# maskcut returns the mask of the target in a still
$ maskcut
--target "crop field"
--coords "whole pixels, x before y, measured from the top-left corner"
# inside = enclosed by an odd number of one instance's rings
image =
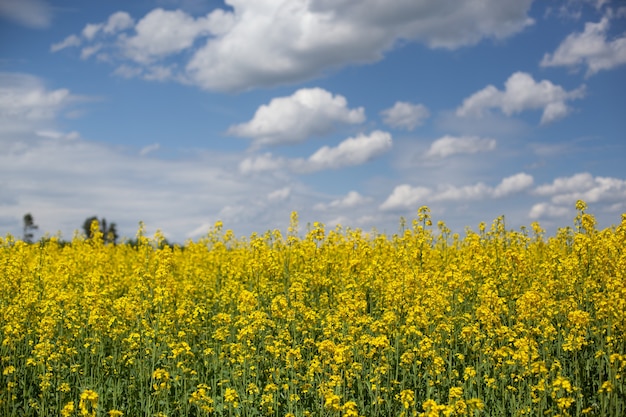
[[[340,228],[327,230],[318,222],[300,230],[295,212],[286,235],[276,231],[239,238],[218,223],[203,238],[173,247],[164,244],[160,232],[149,238],[139,229],[137,244],[105,244],[96,226],[90,240],[78,235],[67,245],[54,238],[31,244],[6,236],[0,240],[0,416],[282,416],[626,416],[626,213],[616,226],[599,231],[580,200],[576,220],[549,237],[536,222],[527,229],[507,230],[503,218],[454,235],[444,223],[432,224],[429,208],[424,207],[393,236]]]

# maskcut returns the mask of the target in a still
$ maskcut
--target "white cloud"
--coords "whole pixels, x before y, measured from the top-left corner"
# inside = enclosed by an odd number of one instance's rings
[[[438,139],[433,142],[426,154],[427,157],[436,157],[443,158],[457,154],[472,154],[494,150],[496,146],[496,139],[482,138],[474,136],[466,136],[456,137],[447,135]]]
[[[380,210],[391,210],[401,208],[407,208],[416,207],[419,205],[423,205],[432,194],[432,190],[429,188],[421,186],[413,187],[407,184],[401,184],[403,185],[396,186],[389,197],[380,205]]]
[[[76,96],[71,94],[69,90],[64,88],[53,90],[48,90],[40,79],[32,75],[17,73],[0,73],[0,132],[34,132],[38,130],[43,130],[46,125],[54,120],[59,113],[73,103],[80,99]]]
[[[385,124],[395,128],[400,128],[408,130],[413,130],[418,126],[422,125],[425,119],[426,119],[431,115],[425,105],[399,101],[394,104],[394,106],[381,112]]]
[[[80,134],[78,132],[74,131],[67,133],[62,132],[54,130],[41,130],[34,132],[38,137],[59,140],[70,140],[68,141],[76,140],[80,138]]]
[[[136,35],[122,38],[123,47],[127,56],[137,62],[147,64],[166,56],[180,52],[191,47],[198,38],[219,33],[232,24],[232,16],[219,9],[203,17],[195,18],[180,10],[170,11],[159,8],[153,10],[140,20],[135,27]]]
[[[532,23],[528,13],[532,0],[473,0],[460,3],[454,0],[443,0],[433,3],[410,0],[395,0],[392,7],[377,0],[364,0],[357,2],[342,0],[322,0],[283,2],[271,0],[233,0],[227,2],[231,9],[216,9],[207,15],[196,18],[180,10],[172,11],[154,9],[138,21],[134,33],[126,33],[109,43],[112,48],[119,48],[118,58],[126,57],[141,65],[149,65],[186,50],[189,59],[174,79],[207,89],[233,91],[302,81],[316,77],[328,70],[352,64],[377,61],[400,41],[409,41],[422,43],[432,48],[454,48],[475,44],[485,38],[502,39],[519,32]],[[98,22],[84,34],[93,37],[100,31],[119,31],[129,28],[132,19],[112,16],[107,24]]]
[[[381,131],[375,131],[368,135],[363,134],[353,138],[349,138],[343,141],[336,147],[323,146],[307,159],[306,164],[296,163],[293,169],[307,171],[316,171],[326,169],[336,169],[347,166],[360,165],[388,151],[392,145],[392,138],[389,133]]]
[[[110,15],[106,22],[100,23],[90,23],[86,25],[81,33],[83,37],[90,41],[94,39],[101,32],[108,35],[112,35],[130,28],[134,26],[135,23],[133,18],[126,12],[119,11]]]
[[[45,0],[2,0],[0,3],[0,16],[3,16],[25,26],[33,28],[45,28],[49,26],[52,19],[52,9]]]
[[[498,108],[508,116],[528,110],[543,109],[541,124],[546,124],[566,116],[570,111],[566,101],[582,98],[586,92],[584,86],[568,92],[562,87],[554,84],[547,80],[536,82],[531,75],[523,72],[516,72],[510,76],[506,82],[504,92],[491,85],[488,86],[465,99],[463,103],[456,111],[457,115],[463,117],[470,116],[481,117],[487,109]]]
[[[83,48],[81,51],[81,59],[87,59],[93,55],[101,50],[103,45],[101,44],[96,44],[91,46]]]
[[[324,203],[320,203],[316,204],[314,208],[317,210],[342,209],[351,209],[358,206],[363,205],[371,201],[371,199],[363,196],[356,191],[350,191],[343,197],[332,201],[326,204]]]
[[[291,193],[291,187],[284,187],[279,189],[278,189],[271,192],[267,195],[268,200],[273,201],[283,201],[287,199],[290,195]]]
[[[60,50],[64,49],[68,47],[80,46],[82,42],[80,38],[77,36],[72,34],[67,37],[62,41],[58,43],[52,44],[50,50],[52,52],[56,52]]]
[[[140,156],[144,156],[154,152],[160,149],[160,144],[158,143],[155,143],[148,145],[140,149],[139,154]]]
[[[143,69],[136,67],[132,67],[128,65],[124,64],[122,64],[114,70],[113,74],[125,78],[133,78],[138,76],[143,73]]]
[[[134,24],[134,20],[128,13],[120,11],[112,14],[102,28],[103,32],[107,34],[114,34],[132,27]]]
[[[278,157],[274,157],[271,153],[268,152],[263,154],[249,157],[246,158],[239,163],[239,171],[244,174],[258,173],[259,172],[275,171],[282,168],[286,165],[286,159]]]
[[[533,177],[524,173],[519,173],[512,176],[504,178],[497,186],[492,187],[480,182],[470,185],[463,186],[445,185],[439,185],[436,189],[420,186],[414,187],[407,184],[396,186],[390,195],[380,206],[380,210],[389,210],[415,208],[419,205],[435,202],[476,200],[490,198],[501,198],[513,194],[522,192],[532,186],[533,182]]]
[[[587,65],[587,77],[603,70],[608,70],[626,64],[626,34],[608,42],[607,34],[610,24],[609,17],[604,17],[599,23],[586,23],[584,32],[570,34],[559,46],[554,53],[544,55],[540,65],[544,67],[564,66],[574,68]]]
[[[232,1],[236,23],[224,35],[208,40],[205,46],[199,49],[188,65],[189,74],[196,84],[208,89],[241,90],[261,85],[271,85],[308,79],[317,76],[327,68],[343,66],[353,62],[375,62],[401,38],[424,43],[431,47],[455,48],[476,43],[485,37],[503,38],[521,30],[531,22],[527,15],[531,1],[499,1],[495,0],[459,2],[448,0],[425,4],[411,0],[395,0],[393,7],[377,0],[349,1],[322,0],[282,3],[269,0]]]
[[[335,147],[323,146],[306,159],[302,158],[285,158],[275,156],[268,152],[258,155],[247,157],[239,163],[239,171],[245,174],[276,171],[282,169],[286,169],[294,173],[305,174],[330,169],[338,169],[349,166],[360,165],[388,151],[392,145],[392,138],[389,133],[377,130],[368,135],[363,134],[343,140]]]
[[[119,11],[111,15],[106,22],[100,23],[87,23],[81,32],[80,36],[73,34],[68,36],[62,41],[51,45],[50,52],[57,52],[66,48],[80,46],[85,41],[87,42],[94,41],[98,34],[103,33],[107,35],[112,35],[130,28],[134,26],[134,21],[128,13]],[[88,59],[92,54],[106,46],[100,42],[96,44],[88,46],[82,49],[81,54],[81,59]]]
[[[535,191],[538,195],[547,196],[563,193],[575,192],[578,190],[591,188],[594,184],[594,177],[589,173],[579,173],[569,177],[560,177],[555,179],[551,184],[547,184],[537,187]]]
[[[561,218],[569,216],[572,212],[571,208],[560,206],[556,206],[545,202],[541,203],[534,204],[529,212],[528,216],[532,219],[549,218]]]
[[[144,79],[148,80],[159,81],[165,81],[173,77],[174,72],[173,67],[169,67],[157,65],[157,66],[150,67],[144,75]]]
[[[498,198],[517,193],[529,188],[533,185],[534,180],[532,176],[525,173],[518,173],[518,174],[505,178],[497,185],[493,191],[493,197]]]
[[[347,101],[342,95],[333,95],[329,92],[320,88],[299,89],[292,96],[274,98],[269,103],[258,108],[252,120],[242,124],[231,126],[228,131],[230,135],[252,138],[256,146],[267,145],[275,145],[300,142],[305,140],[311,136],[328,134],[341,125],[362,123],[365,119],[364,109],[360,107],[355,109],[348,108]]]
[[[93,40],[96,35],[101,29],[103,26],[103,24],[87,24],[84,28],[82,32],[82,36],[88,40]]]
[[[551,197],[551,202],[555,204],[566,205],[573,205],[578,200],[582,200],[588,203],[609,202],[623,201],[626,200],[626,180],[612,177],[595,177],[588,173],[579,173],[569,177],[563,177],[557,178],[550,184],[545,184],[536,188],[534,192],[538,195]]]

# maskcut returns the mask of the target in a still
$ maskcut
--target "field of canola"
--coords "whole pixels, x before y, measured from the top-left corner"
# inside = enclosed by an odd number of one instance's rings
[[[573,224],[548,238],[537,224],[515,231],[505,229],[503,217],[459,237],[440,222],[433,226],[426,206],[394,237],[345,229],[326,230],[317,222],[299,236],[295,212],[287,237],[276,231],[238,239],[218,222],[204,238],[181,247],[161,245],[162,235],[146,238],[139,229],[138,245],[105,245],[98,234],[90,240],[78,236],[68,245],[55,239],[30,245],[7,236],[0,239],[0,416],[347,416],[626,416],[626,213],[618,226],[598,231],[583,202],[577,202],[578,215]]]

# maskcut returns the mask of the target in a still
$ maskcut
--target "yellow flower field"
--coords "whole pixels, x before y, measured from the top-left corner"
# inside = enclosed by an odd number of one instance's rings
[[[328,230],[316,223],[299,235],[295,213],[287,237],[276,231],[238,239],[218,223],[203,239],[173,248],[162,244],[163,235],[146,238],[140,228],[137,244],[105,245],[96,228],[94,239],[75,238],[67,245],[54,238],[31,245],[8,236],[0,240],[0,416],[212,416],[623,416],[626,412],[626,213],[618,226],[599,231],[582,201],[573,225],[548,238],[538,224],[518,231],[506,230],[503,218],[462,235],[453,234],[442,222],[432,227],[429,209],[422,206],[415,220],[394,236],[340,229]]]

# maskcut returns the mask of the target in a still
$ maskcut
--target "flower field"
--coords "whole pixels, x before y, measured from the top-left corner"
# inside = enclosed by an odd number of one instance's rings
[[[618,226],[599,231],[582,201],[573,224],[548,238],[538,224],[515,231],[506,229],[503,217],[458,236],[441,223],[432,226],[429,209],[422,206],[415,219],[392,236],[338,228],[329,231],[317,222],[299,235],[295,213],[286,237],[277,231],[238,239],[219,223],[202,239],[173,247],[162,244],[163,236],[146,237],[140,228],[137,244],[105,245],[96,227],[91,240],[78,236],[66,245],[54,238],[31,245],[8,236],[0,240],[0,416],[304,416],[626,416],[626,213]]]

